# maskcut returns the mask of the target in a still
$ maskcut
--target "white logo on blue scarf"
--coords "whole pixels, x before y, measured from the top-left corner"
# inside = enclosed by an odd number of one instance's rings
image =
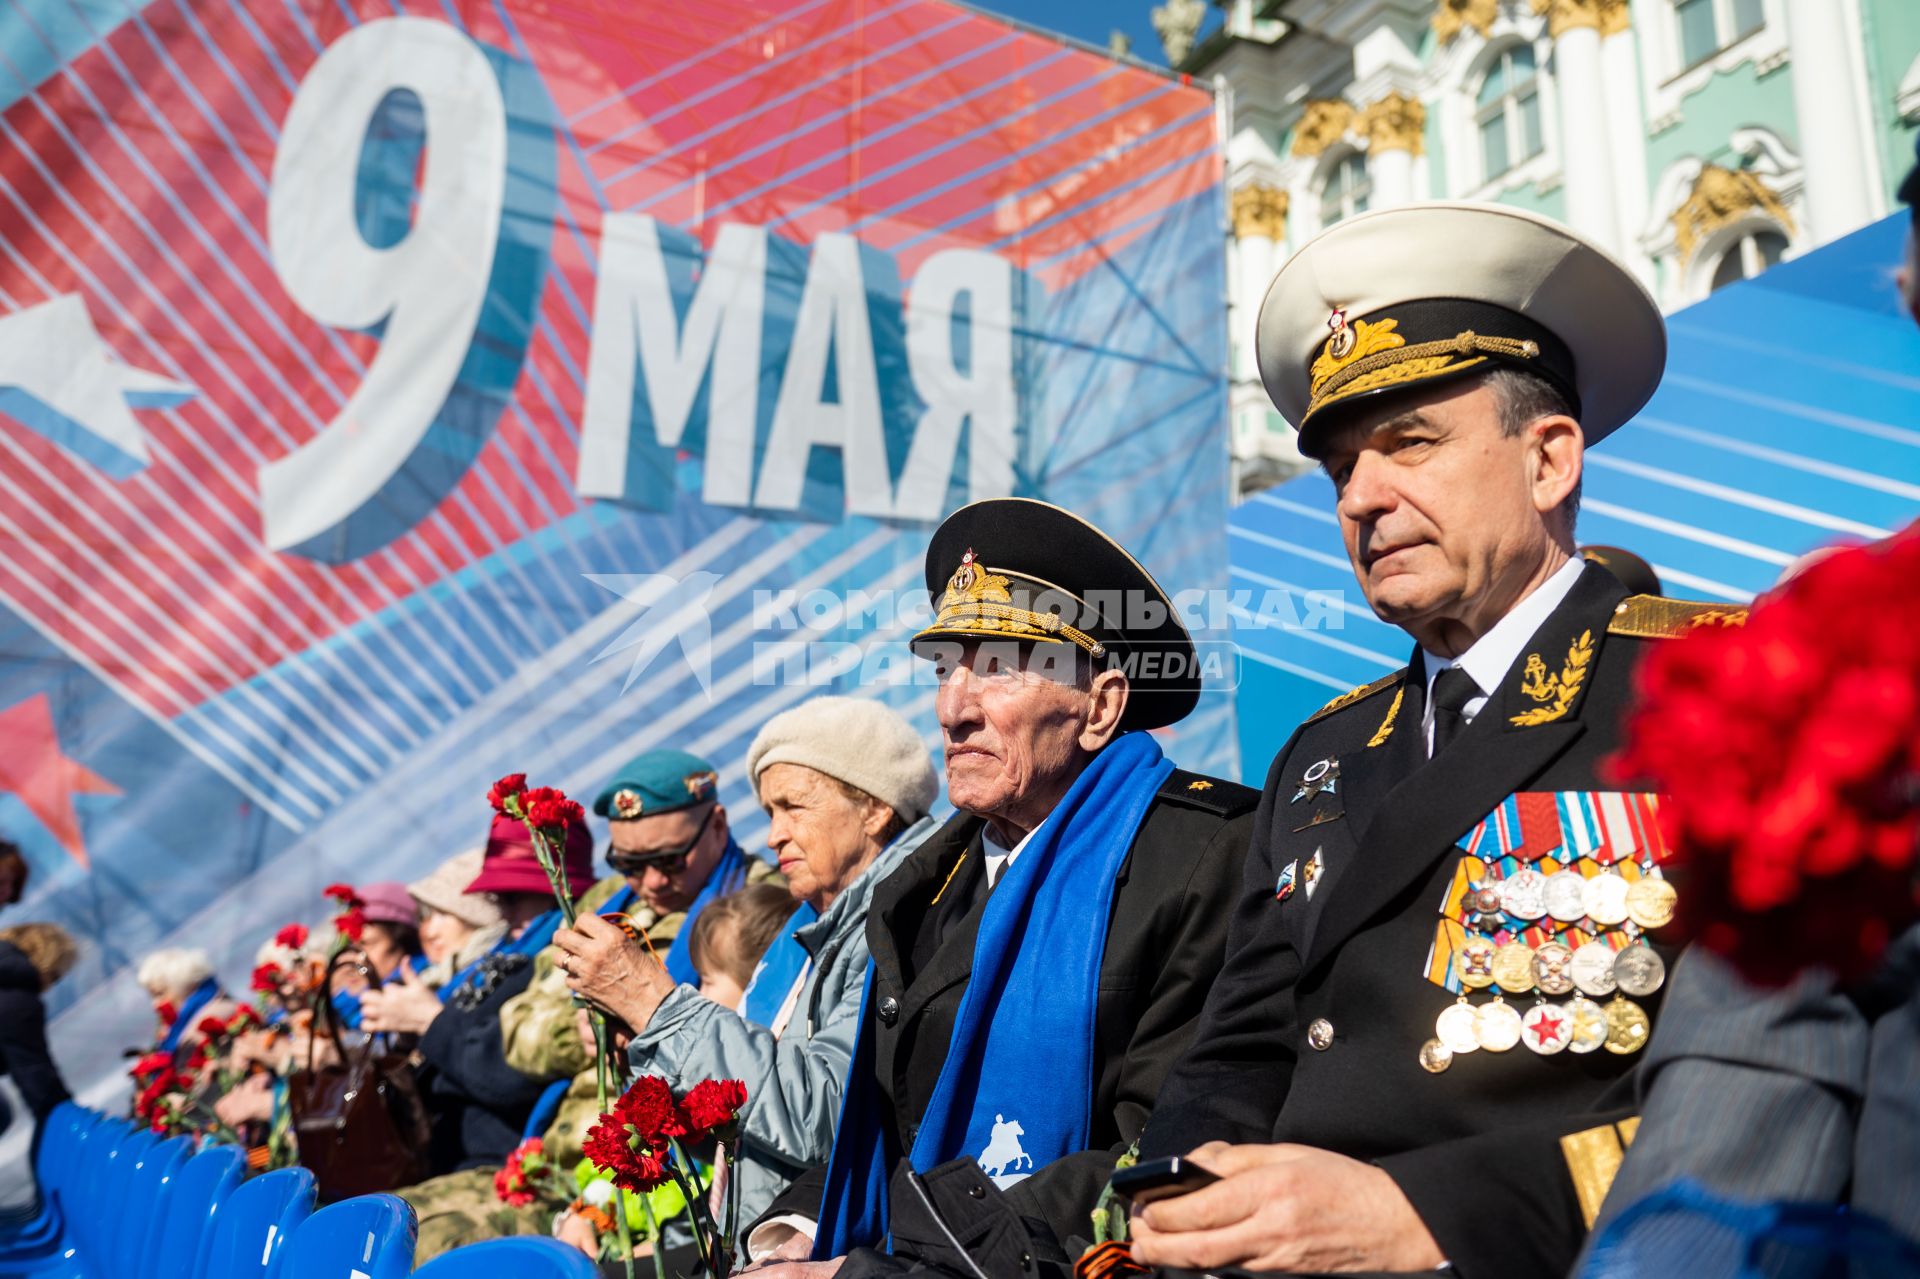
[[[1033,1171],[1033,1161],[1020,1144],[1019,1138],[1025,1134],[1025,1130],[1017,1120],[1009,1121],[1001,1114],[997,1114],[987,1147],[979,1156],[978,1163],[982,1170],[999,1188],[1004,1189],[1025,1179]],[[1009,1173],[1008,1169],[1019,1169],[1023,1164],[1028,1171]]]

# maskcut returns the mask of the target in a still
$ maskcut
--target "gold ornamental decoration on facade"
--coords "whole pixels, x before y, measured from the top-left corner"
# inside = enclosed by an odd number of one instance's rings
[[[1263,183],[1251,182],[1235,188],[1231,196],[1231,220],[1236,237],[1264,237],[1277,243],[1285,239],[1289,199],[1287,191]]]
[[[1355,109],[1350,103],[1338,98],[1310,100],[1304,104],[1301,117],[1295,128],[1291,154],[1301,157],[1317,157],[1342,138],[1354,121]]]
[[[1484,37],[1491,36],[1492,27],[1499,14],[1499,0],[1440,0],[1432,19],[1432,27],[1441,43],[1451,42],[1465,27],[1472,27]]]
[[[1690,262],[1701,245],[1716,232],[1751,214],[1762,214],[1778,223],[1791,235],[1796,225],[1784,203],[1756,173],[1732,170],[1716,165],[1705,165],[1694,183],[1689,195],[1671,217],[1682,262]]]
[[[1368,138],[1370,151],[1407,151],[1416,156],[1424,153],[1425,108],[1419,99],[1394,92],[1390,93],[1370,104],[1360,114],[1355,127]]]
[[[1624,31],[1631,25],[1630,0],[1531,0],[1534,13],[1548,15],[1550,35],[1556,39],[1568,31],[1584,28],[1596,29],[1604,38]]]

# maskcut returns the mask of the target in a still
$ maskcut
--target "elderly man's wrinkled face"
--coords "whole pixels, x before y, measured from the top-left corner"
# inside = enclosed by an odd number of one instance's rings
[[[647,906],[661,915],[685,910],[698,895],[727,845],[727,821],[724,809],[715,804],[609,823],[610,842],[609,863],[622,875]]]
[[[1469,643],[1511,607],[1550,560],[1556,529],[1548,516],[1579,478],[1579,428],[1568,418],[1548,418],[1557,433],[1549,444],[1538,425],[1511,437],[1501,431],[1499,395],[1482,384],[1383,399],[1378,406],[1358,405],[1354,418],[1329,439],[1320,461],[1336,487],[1338,520],[1356,578],[1375,613],[1446,656],[1462,650],[1461,631]]]
[[[982,815],[1013,817],[1021,830],[1030,829],[1060,797],[1089,756],[1110,738],[1119,709],[1099,708],[1082,663],[1061,659],[1065,646],[1039,645],[1025,651],[1009,643],[974,642],[959,646],[956,658],[938,662],[940,681],[935,710],[944,735],[949,799],[957,808]],[[1093,681],[1104,690],[1119,681],[1120,706],[1124,706],[1124,680],[1115,672],[1104,672]],[[1090,739],[1090,718],[1101,726]]]
[[[822,911],[882,851],[878,836],[888,823],[892,811],[872,800],[850,796],[839,784],[812,768],[792,763],[772,763],[761,771],[758,781],[760,797],[771,820],[767,841],[794,897]]]

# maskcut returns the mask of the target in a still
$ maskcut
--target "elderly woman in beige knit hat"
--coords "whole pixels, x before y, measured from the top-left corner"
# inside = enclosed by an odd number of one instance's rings
[[[874,887],[937,827],[928,812],[940,789],[927,745],[904,716],[874,700],[821,696],[769,720],[749,748],[747,765],[757,798],[772,820],[767,839],[794,896],[813,904],[820,916],[793,934],[811,957],[771,1028],[762,1028],[668,980],[657,964],[632,954],[635,973],[613,1011],[636,1029],[627,1051],[635,1072],[665,1077],[677,1090],[709,1077],[746,1082],[744,1161],[737,1167],[742,1222],[754,1219],[797,1174],[823,1161],[831,1150],[868,961],[865,922]]]
[[[437,990],[468,964],[489,952],[505,931],[505,923],[492,895],[465,891],[480,874],[485,848],[476,848],[447,859],[427,876],[408,885],[407,890],[420,907],[419,936],[429,966],[420,974],[423,983]]]

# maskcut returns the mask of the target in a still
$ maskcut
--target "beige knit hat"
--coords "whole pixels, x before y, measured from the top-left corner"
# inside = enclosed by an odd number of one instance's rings
[[[408,885],[407,890],[422,906],[449,914],[475,928],[484,928],[503,921],[498,908],[490,895],[470,893],[465,890],[480,873],[485,849],[477,848],[447,859],[427,876]]]
[[[878,702],[860,698],[826,696],[814,698],[774,717],[759,732],[746,755],[748,772],[758,799],[760,774],[770,764],[791,763],[808,767],[867,793],[911,823],[928,813],[940,787],[927,748],[905,717]]]

